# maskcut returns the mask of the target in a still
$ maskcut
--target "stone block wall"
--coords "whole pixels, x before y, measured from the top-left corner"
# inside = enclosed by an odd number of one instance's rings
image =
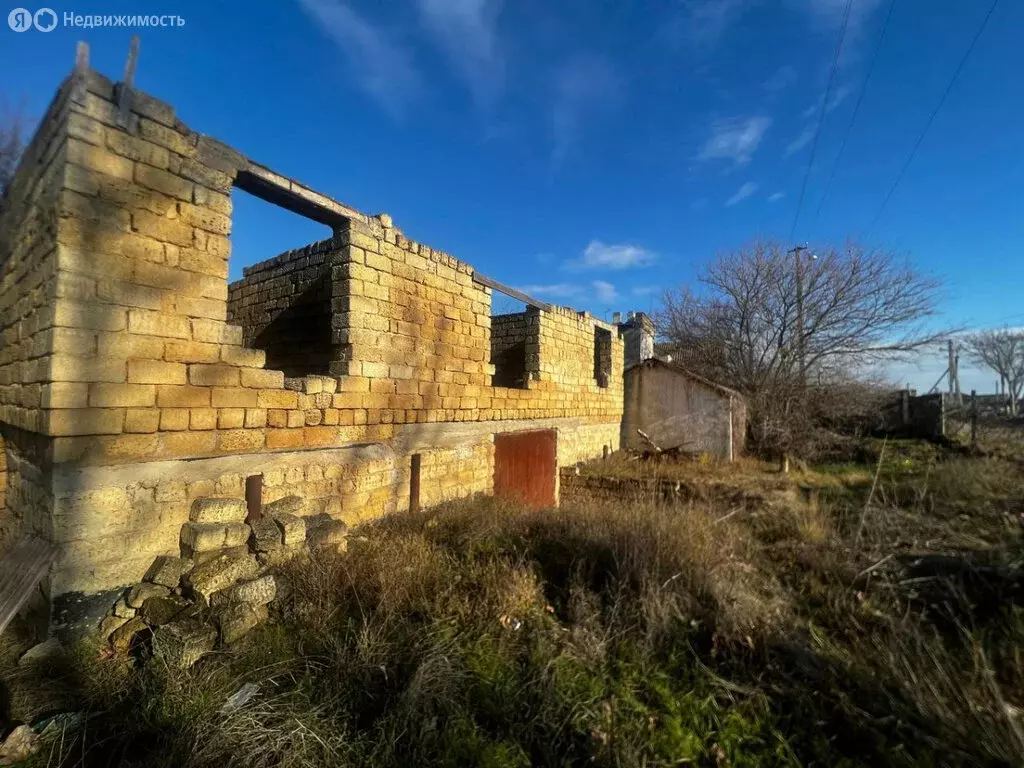
[[[290,377],[330,373],[332,362],[349,359],[345,346],[333,344],[331,320],[332,285],[331,278],[332,256],[337,247],[331,239],[284,253],[272,259],[243,269],[243,279],[229,285],[228,321],[243,328],[243,346],[265,352],[267,367],[285,372]]]
[[[622,404],[622,345],[613,334],[609,386],[595,380],[595,327],[612,329],[589,315],[562,308],[527,311],[533,338],[525,352],[530,375],[523,388],[492,385],[490,288],[475,280],[472,266],[404,236],[388,216],[366,217],[253,163],[238,152],[181,124],[170,106],[136,91],[126,125],[119,125],[113,83],[91,71],[64,84],[11,187],[16,202],[0,219],[0,248],[7,248],[0,284],[0,409],[7,465],[7,528],[45,534],[63,548],[52,582],[53,594],[92,592],[135,581],[156,555],[173,552],[191,500],[211,493],[241,498],[246,475],[264,473],[267,496],[297,494],[349,523],[408,505],[410,459],[421,454],[421,504],[493,489],[495,432],[557,428],[559,463],[578,461],[617,447]],[[254,182],[300,193],[306,203],[346,216],[333,222],[334,238],[250,268],[229,293],[227,282],[233,187]],[[255,349],[275,315],[300,307],[315,290],[311,319],[317,326],[318,352],[302,359],[283,359],[280,344]],[[327,372],[308,373],[326,360]]]

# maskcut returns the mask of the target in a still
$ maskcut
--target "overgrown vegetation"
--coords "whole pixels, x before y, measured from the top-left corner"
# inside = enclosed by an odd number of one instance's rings
[[[861,462],[831,465],[785,478],[751,461],[735,475],[750,493],[760,485],[781,492],[771,504],[736,507],[734,494],[712,492],[700,501],[672,506],[643,498],[532,512],[482,498],[385,519],[360,530],[347,555],[318,557],[287,572],[292,593],[280,602],[279,622],[251,635],[231,652],[206,658],[188,673],[103,657],[83,648],[76,663],[51,673],[77,690],[87,718],[52,741],[35,764],[126,766],[527,765],[667,766],[672,765],[1019,765],[1024,755],[1024,618],[1020,567],[1024,482],[1016,465],[1003,460],[956,457],[913,443],[867,444]],[[628,465],[707,483],[730,472],[707,461],[659,467],[614,460],[585,468],[592,472]],[[250,702],[227,712],[223,704],[247,682],[260,686]],[[819,504],[782,491],[800,484],[820,489]]]

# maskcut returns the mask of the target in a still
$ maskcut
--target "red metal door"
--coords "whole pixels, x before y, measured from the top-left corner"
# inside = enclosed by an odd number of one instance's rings
[[[495,434],[495,461],[494,492],[496,497],[514,500],[533,508],[551,507],[556,503],[557,449],[557,436],[555,430]]]

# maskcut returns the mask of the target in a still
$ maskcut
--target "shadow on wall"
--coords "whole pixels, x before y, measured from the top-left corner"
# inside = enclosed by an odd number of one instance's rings
[[[277,315],[250,340],[246,333],[246,346],[266,352],[266,368],[283,371],[288,377],[300,377],[308,375],[330,375],[330,365],[335,355],[332,338],[330,303],[330,276],[329,271],[320,277],[291,304]]]

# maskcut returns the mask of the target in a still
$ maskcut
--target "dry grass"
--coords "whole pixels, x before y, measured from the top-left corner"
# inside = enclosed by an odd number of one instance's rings
[[[203,660],[189,673],[101,660],[84,652],[72,672],[91,716],[85,729],[72,730],[38,764],[183,766],[602,765],[606,766],[731,765],[1018,765],[1024,755],[1020,709],[1024,704],[1024,612],[1021,608],[1019,530],[1005,524],[1024,509],[1024,483],[993,460],[911,458],[897,445],[867,504],[874,462],[780,479],[755,466],[741,468],[731,486],[728,470],[696,462],[670,471],[708,479],[701,500],[672,505],[639,498],[535,512],[479,498],[415,514],[395,515],[363,528],[345,556],[319,556],[282,574],[291,589],[271,624],[228,652]],[[221,711],[225,700],[247,682],[260,686],[253,700],[232,712]],[[821,504],[801,503],[799,484],[820,488]],[[736,505],[735,482],[764,503]],[[767,477],[757,497],[757,474]]]

